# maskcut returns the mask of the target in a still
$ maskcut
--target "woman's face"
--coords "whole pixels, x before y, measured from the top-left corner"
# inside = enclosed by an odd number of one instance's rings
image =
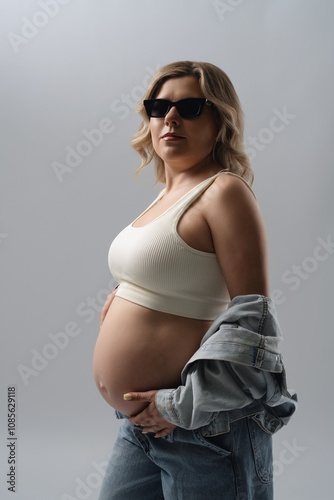
[[[215,119],[213,107],[205,106],[202,113],[196,117],[188,119],[182,118],[174,105],[164,118],[150,118],[150,128],[153,147],[158,156],[162,158],[166,165],[178,167],[178,169],[188,168],[206,162],[212,151],[218,132],[218,125]],[[185,98],[204,97],[197,78],[193,76],[184,76],[186,77],[172,78],[164,83],[155,98],[166,99],[175,102]],[[178,137],[165,136],[169,133],[176,134]]]

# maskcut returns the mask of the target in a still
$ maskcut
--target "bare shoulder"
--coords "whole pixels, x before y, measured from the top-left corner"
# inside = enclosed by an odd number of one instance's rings
[[[245,180],[238,176],[229,173],[219,175],[210,187],[208,193],[211,202],[206,204],[206,215],[209,219],[220,217],[224,214],[232,212],[243,214],[243,220],[249,211],[255,213],[259,213],[259,207],[254,192]]]
[[[251,187],[245,179],[238,175],[231,172],[225,172],[218,176],[215,180],[216,184],[223,190],[227,192],[231,190],[243,192],[250,194],[256,199],[255,194]]]

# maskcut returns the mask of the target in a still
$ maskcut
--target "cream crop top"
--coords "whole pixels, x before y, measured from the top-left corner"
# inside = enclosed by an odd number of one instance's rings
[[[215,253],[209,253],[192,248],[180,237],[177,231],[178,221],[187,209],[209,186],[217,177],[223,173],[236,176],[243,180],[249,187],[245,180],[237,175],[227,171],[222,171],[198,184],[183,196],[162,214],[150,222],[140,227],[133,227],[133,223],[151,208],[164,195],[164,189],[147,209],[134,221],[118,234],[110,246],[108,257],[109,268],[114,278],[119,284],[116,295],[122,298],[151,309],[190,318],[206,320],[213,320],[227,307],[230,300],[229,294]]]

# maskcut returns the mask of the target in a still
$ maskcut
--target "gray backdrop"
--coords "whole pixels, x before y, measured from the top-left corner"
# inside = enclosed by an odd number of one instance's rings
[[[98,393],[92,377],[92,354],[98,331],[99,310],[113,283],[106,263],[110,242],[156,195],[151,167],[136,181],[132,178],[140,159],[128,144],[140,121],[134,110],[151,75],[163,64],[182,59],[210,61],[224,69],[234,82],[246,115],[246,144],[255,172],[255,188],[266,223],[269,243],[271,288],[277,307],[285,339],[282,345],[290,387],[299,391],[300,407],[291,424],[274,437],[276,500],[332,500],[332,388],[329,367],[332,360],[333,240],[333,74],[332,65],[334,4],[329,0],[126,0],[1,0],[1,209],[0,238],[1,266],[1,386],[0,495],[2,499],[33,500],[96,500],[105,465],[118,428],[111,409]],[[7,387],[16,386],[16,441],[7,439]],[[7,491],[10,453],[15,454],[16,494]]]

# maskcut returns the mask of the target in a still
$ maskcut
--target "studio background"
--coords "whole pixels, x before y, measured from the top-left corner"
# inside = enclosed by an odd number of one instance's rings
[[[98,332],[99,312],[107,294],[114,285],[107,266],[108,247],[116,234],[150,203],[161,186],[154,186],[153,166],[147,168],[137,182],[133,176],[141,161],[129,143],[140,122],[134,109],[155,69],[172,61],[185,59],[212,62],[226,71],[237,89],[246,116],[246,145],[255,173],[254,186],[266,224],[269,248],[271,286],[284,336],[283,351],[289,387],[298,391],[300,406],[291,423],[274,437],[276,500],[332,500],[332,419],[333,279],[334,256],[333,199],[333,28],[334,4],[329,0],[126,0],[10,0],[1,0],[1,193],[0,247],[1,277],[0,497],[5,500],[96,500],[106,462],[119,427],[112,410],[100,396],[92,376],[92,355]],[[8,492],[7,387],[17,387],[16,493]]]

